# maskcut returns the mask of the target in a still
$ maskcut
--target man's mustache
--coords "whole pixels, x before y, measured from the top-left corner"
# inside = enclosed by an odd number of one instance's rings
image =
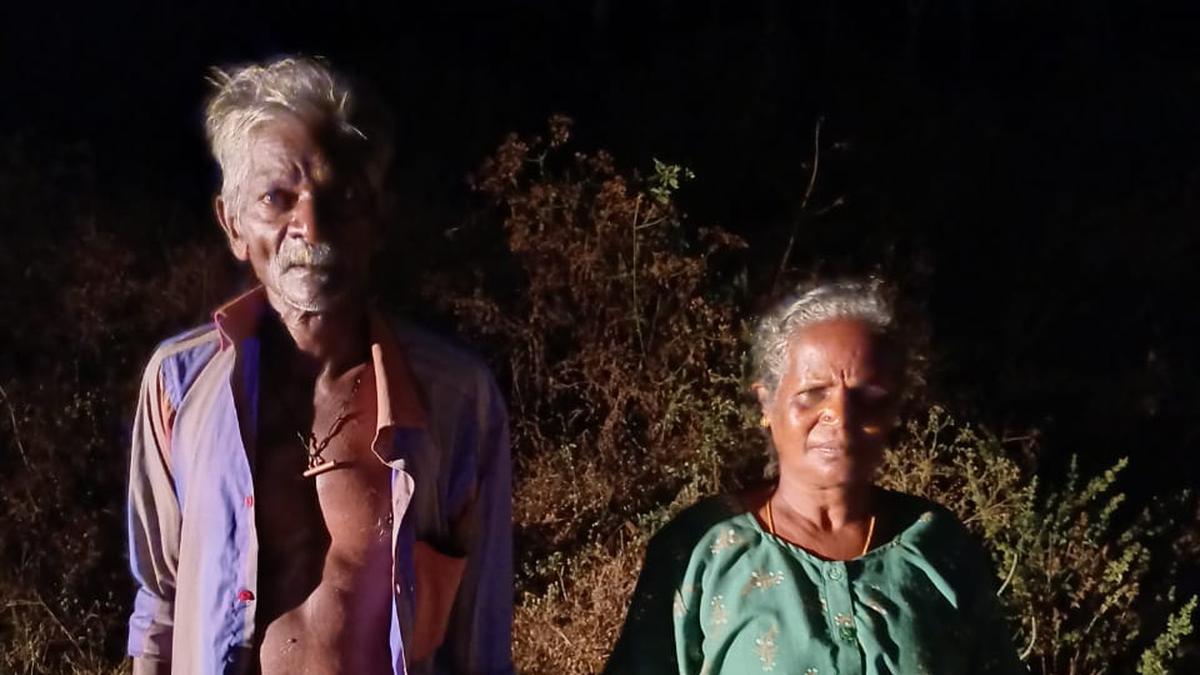
[[[276,271],[283,272],[292,267],[334,267],[341,263],[341,255],[333,246],[325,242],[310,244],[300,239],[290,238],[284,241],[274,260]]]

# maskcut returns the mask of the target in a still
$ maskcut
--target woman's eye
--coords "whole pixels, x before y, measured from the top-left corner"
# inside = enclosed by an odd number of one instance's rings
[[[890,390],[882,386],[876,385],[868,385],[857,389],[856,393],[858,397],[862,402],[873,405],[881,404],[889,400],[891,394]]]
[[[797,403],[802,407],[812,407],[822,402],[826,396],[826,391],[823,387],[816,389],[812,389],[799,393],[796,397]]]

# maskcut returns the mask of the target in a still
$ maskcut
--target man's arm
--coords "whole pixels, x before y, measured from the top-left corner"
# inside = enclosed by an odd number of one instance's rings
[[[166,391],[157,354],[151,361],[144,376],[132,433],[127,519],[129,535],[129,560],[136,587],[134,608],[130,618],[127,648],[134,661],[134,675],[170,672],[175,585],[181,517],[170,464],[171,428],[174,421],[174,411]]]
[[[509,431],[504,401],[490,375],[485,373],[474,420],[466,421],[475,425],[479,467],[475,494],[455,529],[464,533],[467,546],[465,566],[445,639],[436,657],[439,672],[498,675],[512,673],[511,636],[513,606],[512,513],[511,465]]]
[[[133,662],[132,675],[170,675],[171,671],[171,665],[169,661],[163,661],[155,660],[139,657],[134,657]]]

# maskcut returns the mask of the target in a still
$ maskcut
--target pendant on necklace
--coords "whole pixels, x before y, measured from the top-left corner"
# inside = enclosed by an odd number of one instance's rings
[[[323,453],[333,439],[342,429],[344,425],[352,419],[347,412],[349,406],[354,400],[362,380],[361,372],[355,379],[351,390],[325,436],[319,440],[311,431],[306,435],[297,430],[297,436],[307,455],[307,469],[301,474],[307,479],[352,463],[348,461],[337,461],[324,458]]]
[[[314,463],[310,462],[310,466],[302,474],[305,478],[310,478],[335,469],[340,467],[345,463],[324,459],[320,459]]]
[[[303,435],[297,434],[304,445],[307,453],[307,468],[301,475],[306,478],[311,478],[323,473],[336,469],[348,463],[328,459],[321,456],[330,439],[328,438],[321,443],[311,434],[305,439]]]

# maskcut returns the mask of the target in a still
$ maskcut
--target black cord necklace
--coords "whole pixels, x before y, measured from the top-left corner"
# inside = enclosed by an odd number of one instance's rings
[[[273,383],[274,393],[289,420],[289,426],[293,427],[295,435],[304,451],[306,459],[306,469],[301,473],[303,477],[309,478],[349,464],[349,462],[332,460],[322,456],[330,443],[353,417],[349,406],[354,402],[362,382],[364,369],[358,373],[347,396],[342,402],[337,414],[324,435],[319,438],[311,430],[307,433],[302,432],[294,422],[296,418],[286,398],[278,388],[278,384]]]
[[[301,474],[307,478],[316,476],[344,465],[349,462],[341,462],[323,457],[323,453],[333,439],[351,418],[348,413],[350,404],[354,401],[363,377],[361,370],[356,377],[348,395],[342,404],[334,420],[330,425],[325,435],[319,439],[311,430],[306,434],[297,429],[296,434],[307,455],[307,469]]]

